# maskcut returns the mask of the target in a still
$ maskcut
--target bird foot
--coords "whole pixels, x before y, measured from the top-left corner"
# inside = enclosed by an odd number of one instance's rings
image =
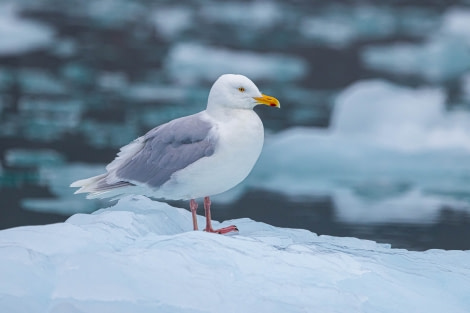
[[[212,233],[223,234],[227,234],[232,232],[237,233],[238,233],[239,230],[238,229],[235,225],[232,225],[230,226],[219,229],[213,230],[215,229],[211,228],[213,227],[204,229],[204,231]]]

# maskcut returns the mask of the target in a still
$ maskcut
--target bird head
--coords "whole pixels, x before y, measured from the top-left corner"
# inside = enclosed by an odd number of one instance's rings
[[[235,109],[253,109],[255,106],[260,104],[280,108],[280,102],[274,97],[262,94],[254,83],[249,79],[242,75],[230,74],[226,74],[219,77],[213,85],[210,92],[208,102],[208,108],[215,105],[216,106]]]

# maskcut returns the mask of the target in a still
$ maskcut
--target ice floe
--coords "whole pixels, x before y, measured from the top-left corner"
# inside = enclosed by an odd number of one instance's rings
[[[469,291],[470,279],[470,252],[434,250],[423,252],[412,252],[365,240],[324,236],[318,236],[306,230],[279,228],[247,219],[228,221],[222,225],[235,223],[241,231],[236,236],[224,236],[191,230],[191,215],[189,211],[176,208],[141,197],[129,197],[120,201],[116,206],[89,214],[76,214],[63,223],[40,226],[27,226],[0,231],[0,308],[5,312],[49,312],[53,313],[134,312],[283,312],[445,312],[464,313],[470,309]],[[199,216],[199,223],[205,219]]]

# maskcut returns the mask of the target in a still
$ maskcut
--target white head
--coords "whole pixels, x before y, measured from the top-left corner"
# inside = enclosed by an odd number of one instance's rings
[[[226,74],[219,77],[213,85],[210,91],[209,95],[207,108],[210,109],[222,108],[241,109],[251,109],[258,104],[262,104],[280,108],[280,103],[276,98],[265,95],[263,95],[252,81],[243,75],[230,74]]]

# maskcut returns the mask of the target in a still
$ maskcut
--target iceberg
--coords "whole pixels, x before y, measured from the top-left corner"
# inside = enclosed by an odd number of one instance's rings
[[[39,226],[26,226],[0,231],[0,308],[2,312],[49,312],[53,313],[134,312],[320,312],[468,312],[470,308],[469,288],[470,284],[470,251],[431,250],[423,252],[412,252],[365,240],[317,235],[306,230],[279,228],[245,218],[221,223],[236,224],[240,230],[238,235],[224,236],[191,230],[191,212],[139,196],[124,198],[111,208],[100,210],[92,214],[76,214],[63,223]],[[201,224],[205,218],[199,216]]]

